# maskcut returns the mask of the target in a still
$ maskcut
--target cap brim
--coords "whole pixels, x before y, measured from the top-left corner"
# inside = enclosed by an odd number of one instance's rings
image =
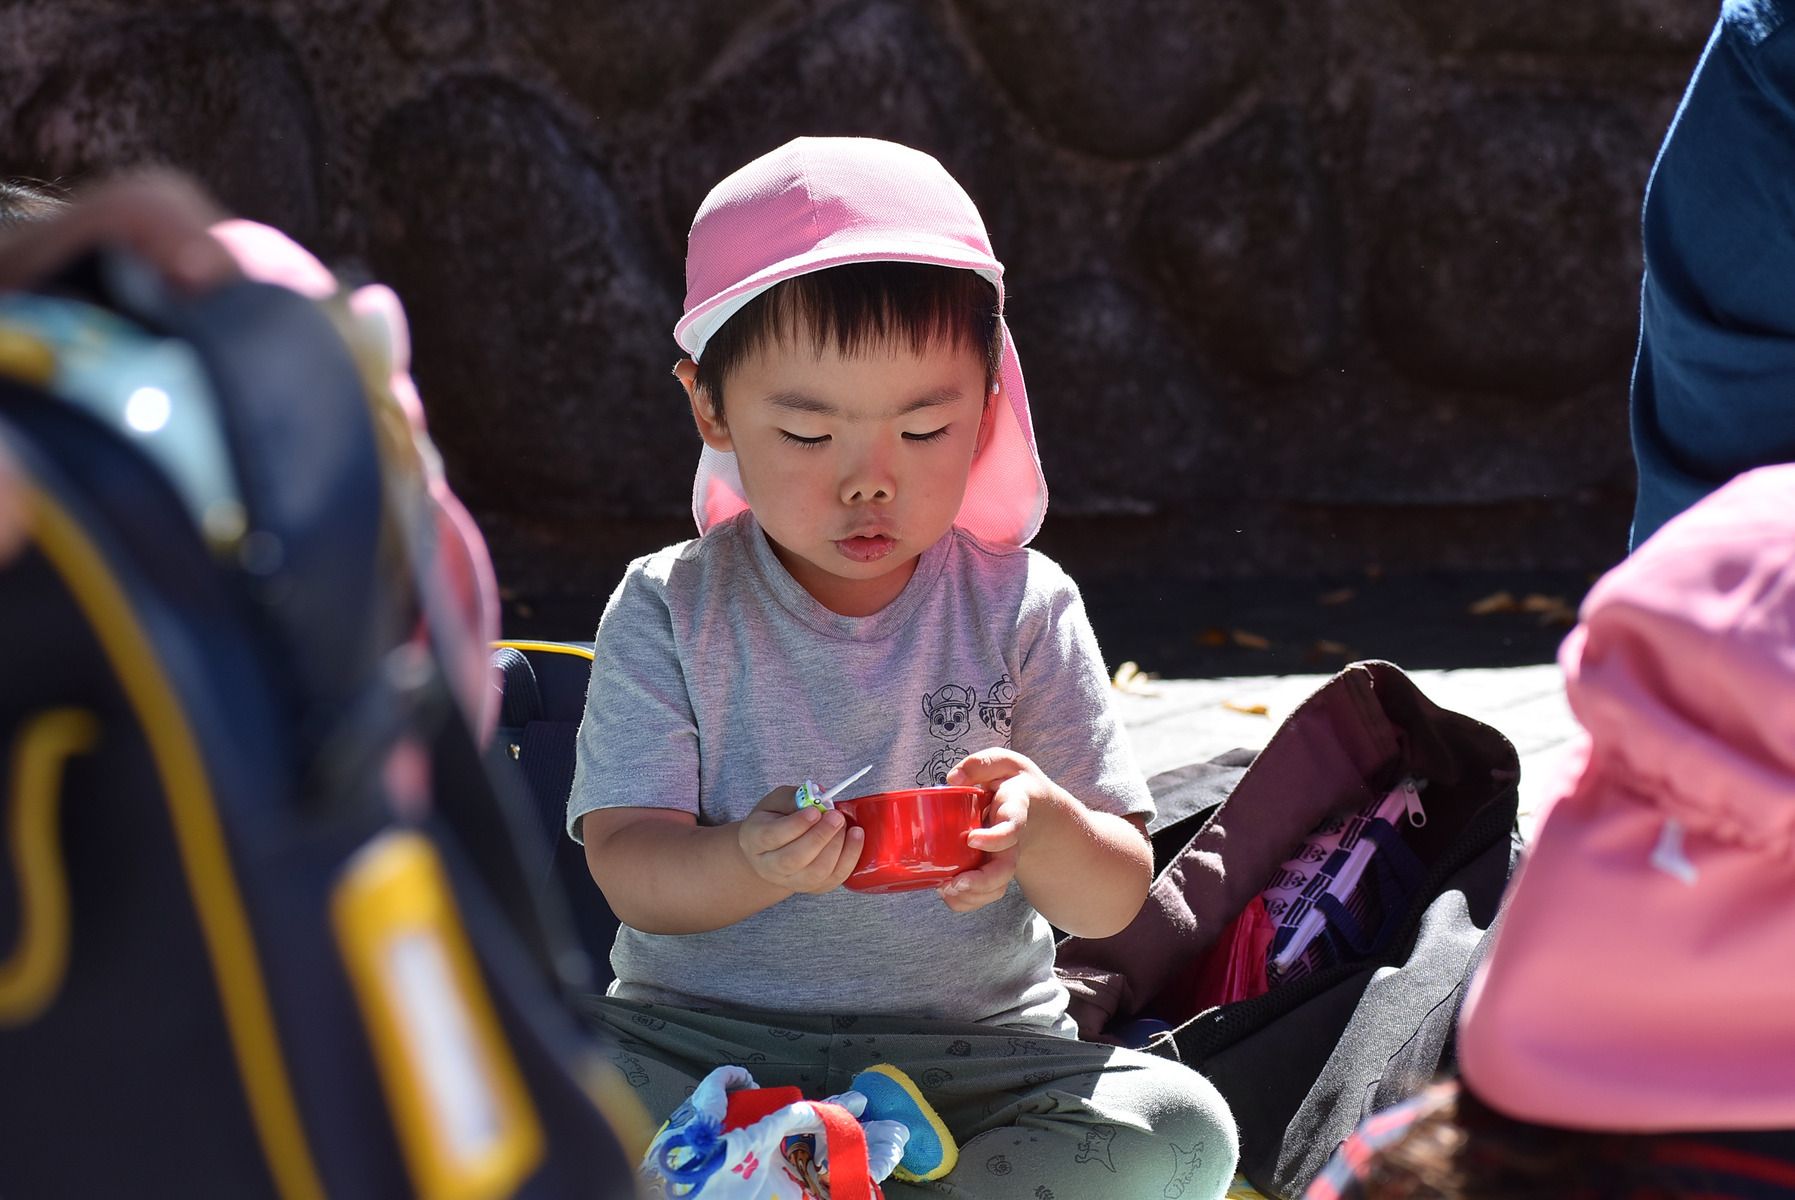
[[[697,304],[678,320],[673,333],[678,344],[696,359],[700,357],[710,337],[721,324],[760,293],[785,279],[850,263],[875,261],[912,262],[975,271],[999,289],[1000,306],[1002,298],[1002,268],[988,254],[955,239],[923,235],[899,241],[885,232],[868,239],[835,239],[770,265]]]

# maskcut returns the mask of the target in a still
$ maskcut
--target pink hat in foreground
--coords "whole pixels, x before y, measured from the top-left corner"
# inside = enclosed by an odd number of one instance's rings
[[[1777,466],[1743,475],[1667,525],[1594,586],[1560,654],[1572,706],[1587,731],[1586,752],[1546,813],[1518,878],[1489,956],[1474,981],[1460,1020],[1459,1055],[1466,1082],[1488,1103],[1513,1117],[1566,1127],[1641,1132],[1795,1128],[1795,466]]]
[[[907,261],[973,270],[997,286],[1001,313],[1003,268],[993,255],[981,217],[968,195],[933,157],[898,144],[866,138],[799,138],[757,159],[715,185],[699,209],[688,240],[686,313],[675,327],[675,339],[696,361],[714,332],[749,301],[783,279],[852,262]],[[987,541],[1024,545],[1039,531],[1048,498],[1036,451],[1022,372],[1006,325],[1002,327],[1001,403],[990,436],[975,460],[956,524]],[[747,508],[734,454],[703,450],[694,486],[693,513],[701,532]]]

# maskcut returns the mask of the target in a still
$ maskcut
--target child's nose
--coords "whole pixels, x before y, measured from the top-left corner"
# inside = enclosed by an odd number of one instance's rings
[[[857,484],[844,490],[843,500],[849,503],[886,502],[892,498],[892,492],[888,487],[878,484]]]
[[[896,478],[882,454],[868,453],[858,457],[843,476],[840,494],[844,503],[885,503],[895,498]]]

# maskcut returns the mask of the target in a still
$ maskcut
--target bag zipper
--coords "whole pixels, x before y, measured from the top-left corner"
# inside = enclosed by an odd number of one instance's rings
[[[1411,953],[1425,912],[1443,889],[1445,882],[1503,838],[1513,835],[1518,809],[1518,786],[1511,782],[1474,813],[1465,828],[1428,871],[1388,951],[1383,955],[1334,965],[1296,979],[1253,998],[1213,1008],[1190,1019],[1172,1034],[1179,1060],[1199,1071],[1206,1059],[1227,1048],[1350,977],[1364,971],[1402,964]]]

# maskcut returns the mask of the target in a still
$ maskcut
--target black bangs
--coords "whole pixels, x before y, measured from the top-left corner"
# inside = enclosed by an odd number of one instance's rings
[[[801,333],[847,357],[893,340],[921,353],[933,344],[976,348],[986,360],[987,382],[997,379],[1001,356],[996,287],[973,271],[921,263],[878,261],[846,264],[786,279],[757,296],[724,323],[709,340],[698,365],[697,386],[711,397],[713,408],[720,408],[724,382],[735,367],[769,345],[796,343]]]

